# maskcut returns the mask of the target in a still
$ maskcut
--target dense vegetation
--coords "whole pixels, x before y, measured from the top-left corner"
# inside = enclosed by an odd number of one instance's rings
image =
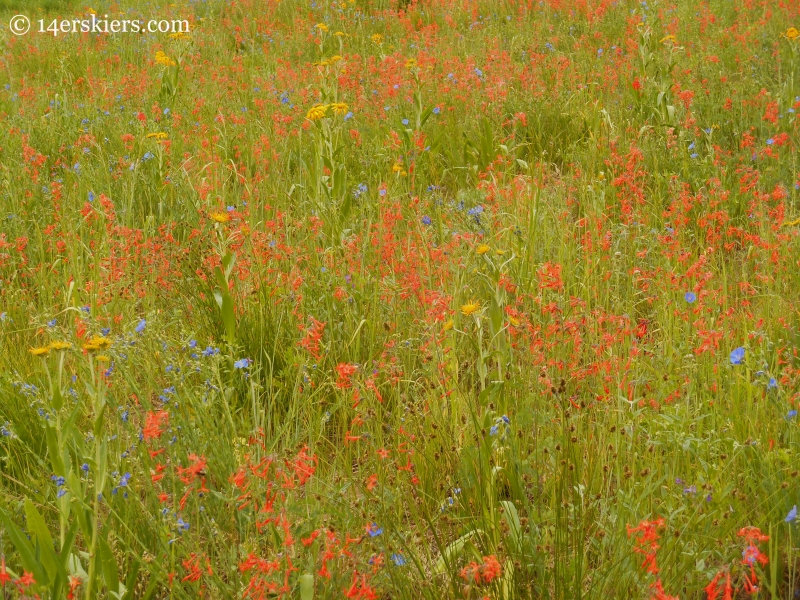
[[[800,301],[800,5],[794,0],[631,1],[587,0],[391,0],[195,0],[190,2],[82,5],[54,2],[4,10],[2,23],[21,9],[33,22],[91,17],[189,20],[190,34],[13,34],[4,27],[0,89],[0,544],[2,597],[83,598],[518,599],[795,597],[798,588]]]

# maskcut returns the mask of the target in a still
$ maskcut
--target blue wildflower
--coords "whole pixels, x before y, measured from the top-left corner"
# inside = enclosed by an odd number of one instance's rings
[[[421,220],[421,222],[425,225],[430,225],[432,221],[431,220],[429,216],[423,216]]]
[[[393,553],[390,558],[395,565],[398,566],[403,566],[406,564],[406,560],[404,556],[401,554],[397,553]]]
[[[367,526],[367,532],[370,537],[375,537],[383,533],[383,529],[374,522]]]
[[[789,512],[785,519],[785,522],[790,523],[794,522],[797,518],[797,505],[794,505],[792,509]]]
[[[137,325],[135,329],[136,333],[140,333],[145,329],[146,325],[146,321],[145,319],[141,319]]]
[[[739,347],[735,349],[730,353],[730,363],[734,365],[738,365],[742,364],[745,356],[745,350],[743,347]]]
[[[249,358],[242,358],[244,359],[237,360],[234,364],[234,368],[237,369],[245,369],[249,367],[250,363],[251,362]]]
[[[694,303],[696,300],[696,294],[690,291],[689,291],[687,292],[686,292],[684,297],[686,302],[689,303]]]

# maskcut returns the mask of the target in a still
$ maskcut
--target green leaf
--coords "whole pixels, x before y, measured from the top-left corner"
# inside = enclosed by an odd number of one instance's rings
[[[66,581],[66,572],[55,554],[53,539],[43,518],[29,497],[24,502],[28,532],[31,534],[31,539],[36,541],[41,549],[40,561],[51,581],[55,579],[56,574],[61,574]]]
[[[55,475],[64,477],[66,474],[61,454],[61,450],[58,441],[55,426],[48,421],[45,425],[46,442],[48,449],[48,453],[50,457],[50,461]]]
[[[103,535],[98,536],[99,543],[98,552],[98,557],[100,561],[102,571],[106,586],[111,593],[118,594],[119,590],[119,576],[115,558],[111,549],[107,541]]]
[[[49,582],[46,571],[40,562],[36,560],[33,546],[22,531],[17,527],[6,512],[0,507],[0,522],[6,530],[7,534],[17,551],[21,563],[24,569],[32,573],[37,583],[47,585]]]
[[[301,600],[313,600],[314,594],[314,577],[312,573],[304,573],[300,578],[300,594]]]
[[[437,562],[434,568],[434,574],[443,574],[452,563],[463,553],[465,545],[472,537],[482,534],[484,530],[478,529],[474,529],[457,539],[446,547],[442,555]]]

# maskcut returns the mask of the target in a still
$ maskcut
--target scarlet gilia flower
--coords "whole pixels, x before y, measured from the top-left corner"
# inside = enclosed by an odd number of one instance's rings
[[[358,370],[358,366],[344,363],[339,363],[336,368],[338,377],[336,385],[338,389],[348,389],[352,386],[350,379],[354,373]]]
[[[467,582],[478,584],[487,584],[502,576],[502,567],[495,555],[483,556],[483,563],[479,563],[472,561],[460,571],[460,576]]]
[[[163,433],[169,420],[169,413],[163,410],[154,412],[152,411],[148,412],[143,430],[143,436],[145,440],[158,439]]]

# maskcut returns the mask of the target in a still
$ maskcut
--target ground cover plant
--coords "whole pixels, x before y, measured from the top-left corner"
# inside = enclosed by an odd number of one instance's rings
[[[339,598],[362,599],[794,598],[798,594],[800,430],[800,164],[800,4],[792,0],[635,1],[627,0],[372,0],[192,0],[167,3],[12,3],[2,10],[0,185],[0,584],[3,598]],[[95,18],[186,19],[189,33],[63,33],[51,22]],[[7,24],[20,11],[33,23],[28,35],[15,35]]]

